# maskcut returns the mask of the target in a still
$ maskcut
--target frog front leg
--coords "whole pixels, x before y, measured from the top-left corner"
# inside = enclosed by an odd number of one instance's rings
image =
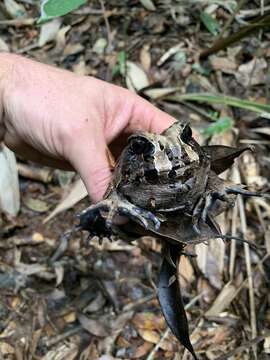
[[[103,200],[96,204],[92,205],[83,211],[80,215],[80,222],[79,227],[84,230],[95,233],[95,224],[98,223],[103,222],[105,226],[104,233],[105,233],[113,229],[114,222],[116,215],[124,216],[138,223],[146,229],[150,228],[149,227],[149,221],[153,224],[156,230],[158,230],[160,226],[160,222],[158,218],[151,212],[134,205],[125,198],[119,194],[114,190],[107,198]]]

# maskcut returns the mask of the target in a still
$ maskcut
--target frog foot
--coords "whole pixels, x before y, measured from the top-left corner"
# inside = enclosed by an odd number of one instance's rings
[[[106,226],[107,231],[111,230],[114,224],[114,220],[117,215],[124,216],[138,223],[146,229],[150,228],[149,227],[149,221],[152,222],[156,230],[158,230],[160,226],[160,222],[158,218],[151,212],[131,204],[128,200],[119,198],[118,196],[112,196],[99,202],[98,204],[92,205],[83,211],[80,215],[80,227],[91,232],[95,229],[95,224],[101,217]]]
[[[192,227],[195,232],[199,235],[201,232],[199,228],[199,223],[201,220],[205,223],[207,223],[207,219],[208,215],[213,209],[215,205],[217,200],[219,200],[225,203],[227,203],[227,208],[230,208],[234,206],[234,199],[232,199],[226,191],[222,192],[212,191],[201,196],[193,209],[191,217],[192,217]]]

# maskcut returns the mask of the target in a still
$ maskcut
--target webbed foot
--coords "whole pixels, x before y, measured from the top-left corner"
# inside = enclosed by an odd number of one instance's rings
[[[151,212],[144,209],[138,207],[132,204],[126,199],[121,197],[117,194],[111,194],[111,196],[103,200],[96,204],[92,205],[83,211],[80,215],[80,226],[81,228],[90,232],[95,232],[96,223],[99,222],[99,229],[102,225],[103,222],[104,233],[111,231],[113,227],[115,218],[117,216],[123,216],[134,221],[138,223],[146,229],[148,229],[150,224],[148,223],[151,222],[154,226],[157,231],[160,226],[160,222],[158,218]]]

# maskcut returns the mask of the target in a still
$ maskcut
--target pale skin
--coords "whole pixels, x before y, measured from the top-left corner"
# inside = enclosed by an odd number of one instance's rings
[[[85,184],[92,201],[96,202],[101,199],[107,187],[112,175],[107,153],[108,145],[119,149],[125,141],[127,135],[141,130],[160,133],[176,120],[137,95],[123,88],[105,82],[92,77],[80,76],[76,75],[71,72],[46,65],[15,55],[1,53],[0,58],[0,141],[12,150],[25,158],[42,164],[65,169],[74,169],[79,173]]]

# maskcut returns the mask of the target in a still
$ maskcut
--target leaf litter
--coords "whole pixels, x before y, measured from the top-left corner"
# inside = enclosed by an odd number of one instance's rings
[[[165,322],[162,327],[154,320],[162,318],[153,283],[157,282],[160,263],[160,249],[156,239],[136,241],[134,247],[118,239],[119,251],[116,247],[101,249],[92,245],[85,235],[77,234],[70,237],[61,256],[52,262],[52,256],[59,246],[60,236],[73,226],[75,217],[89,203],[82,194],[70,202],[66,209],[45,224],[41,223],[61,201],[63,190],[53,176],[47,183],[31,178],[20,177],[22,204],[19,216],[1,215],[0,282],[0,297],[1,349],[10,357],[19,351],[27,358],[30,344],[36,357],[47,358],[80,357],[84,348],[92,359],[119,359],[146,358],[167,359],[188,358],[170,333],[166,338],[174,349],[159,347],[159,341],[166,332]],[[207,59],[199,61],[204,70],[200,78],[191,77],[197,71],[192,65],[198,62],[198,49],[210,47],[215,40],[200,21],[199,14],[206,11],[218,23],[221,31],[234,11],[230,3],[218,2],[210,12],[207,3],[194,1],[184,5],[171,2],[153,2],[156,10],[149,10],[139,1],[126,5],[113,1],[104,4],[111,31],[111,46],[99,54],[92,50],[98,39],[105,38],[107,33],[99,1],[88,4],[64,18],[55,39],[37,48],[39,31],[33,20],[39,17],[39,10],[34,2],[15,1],[26,10],[26,16],[10,19],[10,15],[1,12],[1,38],[5,45],[4,49],[25,54],[40,61],[52,63],[72,70],[80,63],[80,72],[91,75],[111,81],[113,69],[118,60],[119,53],[126,53],[121,65],[123,69],[127,60],[137,65],[147,76],[147,92],[159,95],[147,97],[178,119],[186,118],[200,131],[206,129],[214,112],[218,112],[218,118],[225,114],[233,120],[233,126],[225,133],[213,134],[206,140],[211,144],[222,144],[224,136],[231,135],[228,145],[234,147],[254,143],[255,149],[251,154],[242,156],[237,162],[239,182],[243,182],[256,189],[269,190],[269,154],[267,72],[264,63],[270,57],[267,48],[269,34],[267,29],[263,30],[259,39],[256,33],[216,53],[217,60],[211,64]],[[226,233],[239,237],[244,237],[257,247],[244,250],[242,244],[233,240],[215,255],[224,262],[219,273],[212,265],[211,257],[204,256],[204,273],[198,266],[194,249],[197,245],[190,245],[185,249],[195,277],[185,269],[186,281],[181,280],[181,293],[185,304],[195,301],[187,312],[191,342],[198,357],[209,359],[218,358],[249,359],[253,357],[263,358],[268,355],[269,301],[269,246],[267,242],[269,230],[269,203],[267,199],[258,198],[253,200],[244,200],[242,207],[238,205],[224,214]],[[109,316],[114,323],[125,307],[135,310],[133,316],[120,326],[116,335],[103,338],[97,337],[81,327],[78,318],[101,292],[106,302],[94,313],[83,314],[96,321],[115,311],[115,301],[119,304],[118,313]],[[243,19],[248,22],[265,10],[256,1],[246,3],[236,15],[231,28],[227,28],[223,37],[241,28]],[[180,43],[191,72],[186,78],[174,65],[174,55],[158,66],[158,59]],[[43,214],[26,207],[23,202],[27,197],[38,198],[49,204],[49,209]],[[133,320],[138,313],[152,314],[149,327],[139,333]],[[215,98],[199,97],[191,103],[188,99],[205,90],[206,79],[215,91]],[[126,73],[124,69],[112,78],[114,82],[125,87]],[[36,323],[36,329],[33,334],[24,323]],[[180,95],[176,101],[165,97],[173,92]],[[231,179],[234,170],[228,170],[223,177]],[[36,232],[42,235],[42,241],[34,241]],[[199,315],[209,311],[211,315],[199,320]],[[209,118],[202,116],[201,109],[210,114]],[[218,282],[213,281],[218,273],[222,275]],[[57,281],[60,292],[56,296],[55,289]],[[56,275],[55,269],[61,269],[64,273]],[[144,47],[150,53],[140,54]],[[22,280],[20,271],[27,272]],[[152,271],[145,271],[151,265]],[[129,19],[125,27],[124,19]],[[237,77],[239,68],[242,74]],[[37,267],[24,267],[33,264]],[[248,280],[251,274],[254,281]],[[74,315],[68,317],[71,310]],[[32,343],[36,337],[36,346]]]

